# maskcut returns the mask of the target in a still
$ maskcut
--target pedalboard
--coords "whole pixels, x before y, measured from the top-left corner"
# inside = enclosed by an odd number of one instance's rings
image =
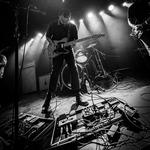
[[[56,148],[58,147],[56,146],[61,146],[65,144],[65,143],[69,143],[77,141],[80,141],[91,138],[94,138],[95,134],[96,133],[101,132],[101,129],[104,128],[106,129],[111,127],[113,123],[118,123],[122,121],[122,115],[118,112],[114,112],[114,111],[107,102],[102,104],[101,102],[94,105],[92,105],[82,109],[83,110],[78,111],[74,114],[68,115],[70,114],[65,114],[63,118],[62,117],[58,117],[55,122],[51,142],[51,147]],[[113,105],[117,105],[120,103],[116,100],[113,100],[118,102],[113,102]]]
[[[80,142],[88,140],[94,139],[97,133],[102,134],[107,134],[102,131],[108,131],[107,136],[110,142],[114,140],[114,137],[116,140],[116,134],[119,129],[118,125],[123,123],[124,120],[123,115],[120,110],[124,111],[131,116],[135,116],[136,112],[136,110],[118,99],[116,97],[112,97],[104,100],[94,105],[89,106],[82,109],[73,114],[65,114],[55,120],[51,141],[51,148],[56,148],[65,145],[69,143],[73,143],[77,141],[81,141]]]
[[[40,117],[30,114],[24,113],[20,113],[18,117],[18,136],[22,138],[26,139],[30,141],[35,141],[40,140],[50,129],[51,131],[54,124],[54,120],[52,119],[44,118]],[[13,121],[9,121],[0,126],[3,130],[6,135],[11,138],[13,135],[13,131],[15,126],[15,122]]]

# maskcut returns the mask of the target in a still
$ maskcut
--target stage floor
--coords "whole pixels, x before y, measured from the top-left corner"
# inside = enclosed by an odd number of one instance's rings
[[[93,105],[93,103],[94,102],[95,105],[100,102],[101,98],[106,98],[115,97],[125,102],[129,105],[134,107],[140,115],[140,120],[145,126],[149,128],[146,132],[135,133],[130,131],[125,131],[128,136],[124,139],[128,140],[130,136],[132,136],[131,140],[132,141],[127,144],[123,144],[118,147],[111,149],[117,149],[121,150],[130,149],[141,149],[150,144],[150,116],[149,118],[150,112],[150,79],[145,78],[145,79],[136,78],[129,76],[124,78],[116,84],[116,85],[109,89],[104,92],[100,91],[96,91],[94,90],[84,94],[82,96],[83,101],[88,101],[89,105]],[[46,116],[43,114],[41,114],[41,108],[44,102],[44,98],[46,93],[46,91],[41,91],[43,92],[35,93],[31,93],[23,96],[19,102],[18,104],[19,106],[19,114],[22,113],[26,113],[34,115],[45,118],[53,117],[51,116]],[[60,97],[58,96],[53,98],[51,102],[51,106],[53,110],[53,115],[54,119],[55,119],[62,114],[66,114],[70,113],[71,109],[73,109],[73,104],[75,104],[75,97],[71,96],[66,96]],[[13,118],[13,116],[14,106],[12,105],[2,111],[1,115],[1,119],[0,123],[4,123]],[[93,144],[89,144],[80,149],[84,150],[88,150],[103,149],[105,148],[100,145]],[[77,110],[85,108],[80,106],[79,106]],[[100,143],[99,139],[95,140],[95,141]],[[135,141],[133,143],[133,137],[135,137]],[[92,101],[92,97],[93,98],[93,102]],[[138,134],[138,139],[137,137]]]

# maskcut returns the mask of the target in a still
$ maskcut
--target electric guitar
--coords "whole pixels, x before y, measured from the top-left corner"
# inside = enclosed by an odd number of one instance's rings
[[[74,40],[75,41],[66,42],[68,41],[68,37],[67,39],[66,37],[58,41],[53,41],[53,44],[49,44],[48,46],[48,50],[49,56],[50,58],[54,58],[62,54],[68,54],[70,51],[65,47],[71,46],[77,43],[77,42],[81,42],[87,40],[96,39],[101,37],[105,35],[103,34],[96,34],[94,35],[80,39]]]

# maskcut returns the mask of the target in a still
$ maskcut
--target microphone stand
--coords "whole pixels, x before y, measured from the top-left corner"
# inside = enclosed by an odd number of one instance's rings
[[[14,104],[14,112],[15,126],[14,141],[15,139],[14,148],[15,149],[17,149],[18,139],[18,128],[19,124],[18,113],[18,109],[19,93],[19,85],[18,76],[19,78],[18,73],[19,73],[18,58],[18,52],[19,36],[19,32],[18,17],[19,12],[18,11],[17,4],[17,0],[14,3],[13,7],[14,7],[15,23],[15,28],[14,39],[14,43],[15,59],[15,89]]]

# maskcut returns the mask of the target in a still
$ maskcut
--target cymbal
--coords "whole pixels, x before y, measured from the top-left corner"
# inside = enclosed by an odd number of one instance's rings
[[[79,49],[78,49],[75,51],[76,53],[82,51],[82,52],[86,50],[82,48],[81,48]]]
[[[96,43],[92,43],[94,44],[90,44],[87,48],[90,48],[96,46]]]

